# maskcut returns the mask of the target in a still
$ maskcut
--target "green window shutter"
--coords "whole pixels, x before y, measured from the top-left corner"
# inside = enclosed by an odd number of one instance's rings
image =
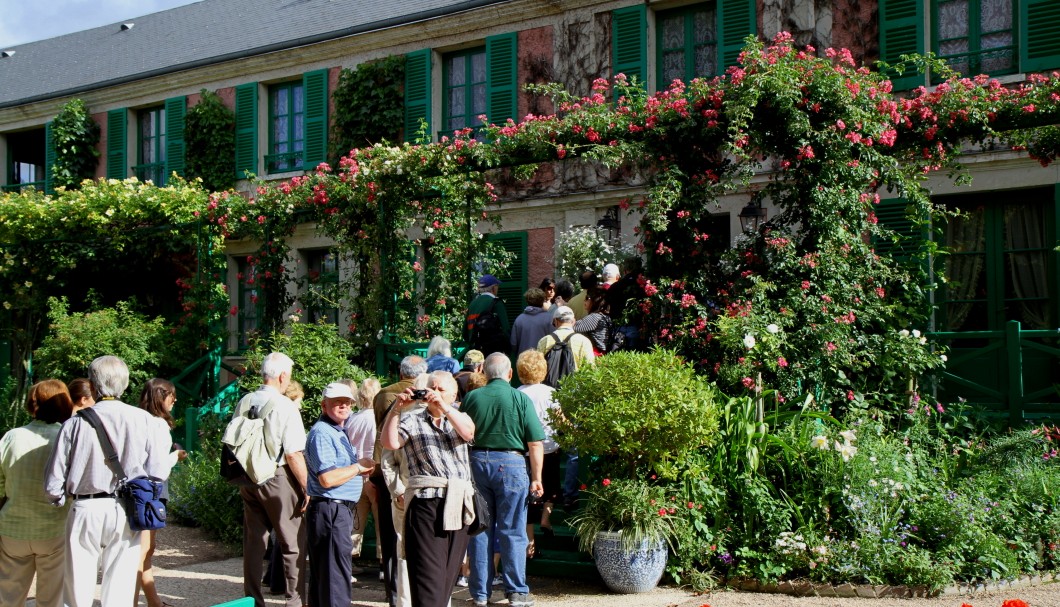
[[[1020,3],[1019,30],[1024,38],[1023,43],[1019,45],[1020,51],[1020,70],[1026,72],[1042,71],[1060,67],[1060,3],[1055,0],[1025,0]]]
[[[413,142],[418,136],[421,120],[427,122],[427,133],[429,138],[431,131],[431,49],[424,49],[406,55],[405,94],[405,110],[404,133],[405,141]]]
[[[489,234],[487,237],[490,242],[500,244],[505,250],[514,255],[512,262],[503,274],[495,275],[503,283],[499,286],[498,295],[504,302],[510,324],[525,308],[524,295],[528,287],[528,232],[510,232],[495,234]]]
[[[321,163],[327,161],[328,135],[328,69],[316,70],[303,74],[303,88],[305,96],[305,135],[303,168],[308,171],[313,170]]]
[[[756,23],[755,0],[718,0],[718,59],[717,63],[718,75],[724,74],[726,69],[739,63],[739,55],[743,50],[745,37],[756,33]]]
[[[237,178],[243,179],[247,171],[254,174],[258,174],[258,84],[254,82],[236,86],[235,91],[236,134],[235,166]]]
[[[52,124],[49,120],[45,125],[45,147],[44,190],[46,194],[53,194],[54,190],[52,182],[53,178],[53,168],[57,159],[57,151],[53,139]]]
[[[107,161],[106,178],[111,179],[126,179],[128,168],[126,146],[127,112],[124,108],[109,111],[107,115]]]
[[[173,172],[183,177],[185,166],[185,141],[184,137],[186,108],[186,98],[182,96],[165,100],[166,142],[166,164],[165,171],[166,183]]]
[[[880,59],[894,66],[900,63],[899,56],[903,54],[924,53],[925,44],[924,25],[924,0],[880,0]],[[908,65],[903,76],[897,77],[896,71],[886,74],[891,78],[894,90],[906,90],[924,84],[924,76],[920,73],[913,73]]]
[[[505,123],[509,118],[515,120],[518,112],[517,34],[515,32],[486,38],[487,100],[486,114],[489,122],[500,125]]]
[[[922,227],[917,224],[909,215],[909,203],[905,198],[883,199],[876,207],[875,211],[879,224],[895,232],[899,237],[898,241],[893,241],[889,239],[875,239],[873,243],[876,252],[881,255],[886,254],[899,261],[908,261],[920,248],[922,242],[926,239],[927,235]]]
[[[612,75],[623,73],[630,81],[634,76],[642,86],[646,86],[647,71],[646,16],[646,7],[642,4],[612,11]]]

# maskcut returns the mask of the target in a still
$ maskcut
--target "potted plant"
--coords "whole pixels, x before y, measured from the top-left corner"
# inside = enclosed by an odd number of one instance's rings
[[[560,411],[551,411],[551,422],[561,446],[579,451],[582,461],[593,461],[593,474],[602,479],[584,492],[581,511],[571,520],[583,550],[593,553],[599,571],[609,587],[620,592],[642,592],[656,586],[666,565],[667,547],[677,521],[665,483],[678,481],[697,452],[711,444],[718,431],[720,393],[688,364],[668,350],[656,349],[649,352],[618,352],[607,355],[563,378],[556,396]]]
[[[598,570],[606,585],[616,592],[629,593],[646,592],[657,585],[665,569],[668,552],[668,545],[673,537],[676,507],[664,488],[636,479],[615,479],[605,478],[595,487],[583,491],[584,501],[582,510],[569,521],[578,537],[580,550],[592,553]]]

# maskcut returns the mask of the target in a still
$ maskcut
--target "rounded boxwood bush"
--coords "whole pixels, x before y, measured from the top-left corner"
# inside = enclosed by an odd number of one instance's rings
[[[558,441],[566,448],[576,449],[579,453],[599,456],[604,470],[617,476],[631,478],[643,473],[653,473],[664,478],[676,478],[681,465],[696,451],[711,444],[718,431],[718,390],[671,351],[657,349],[650,352],[616,352],[596,359],[596,365],[585,366],[563,379],[556,394],[562,413],[553,415],[552,425],[559,435]]]

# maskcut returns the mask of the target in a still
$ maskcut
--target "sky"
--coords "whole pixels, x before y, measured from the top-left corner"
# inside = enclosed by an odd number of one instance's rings
[[[18,44],[40,40],[109,24],[183,5],[190,4],[195,0],[0,0],[0,49],[10,49]]]

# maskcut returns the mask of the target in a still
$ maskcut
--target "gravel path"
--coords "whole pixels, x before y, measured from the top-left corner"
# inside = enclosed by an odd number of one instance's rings
[[[546,578],[530,578],[530,585],[538,607],[718,607],[960,607],[964,602],[977,607],[1000,607],[1005,599],[1020,598],[1033,607],[1060,607],[1060,583],[1000,593],[985,593],[972,598],[940,597],[932,599],[850,599],[790,596],[723,591],[700,595],[672,587],[663,587],[639,595],[619,595],[609,592],[603,585]],[[156,583],[163,600],[175,607],[210,607],[242,596],[242,561],[216,542],[209,540],[199,530],[173,525],[159,533],[155,562]],[[361,579],[354,585],[353,607],[386,607],[382,585],[375,569],[361,569],[355,565],[355,574]],[[453,597],[452,607],[471,607],[467,589],[460,589]],[[281,597],[267,597],[267,605],[283,606]],[[501,606],[508,604],[500,591],[492,597]],[[30,599],[25,605],[34,607],[35,601]]]

